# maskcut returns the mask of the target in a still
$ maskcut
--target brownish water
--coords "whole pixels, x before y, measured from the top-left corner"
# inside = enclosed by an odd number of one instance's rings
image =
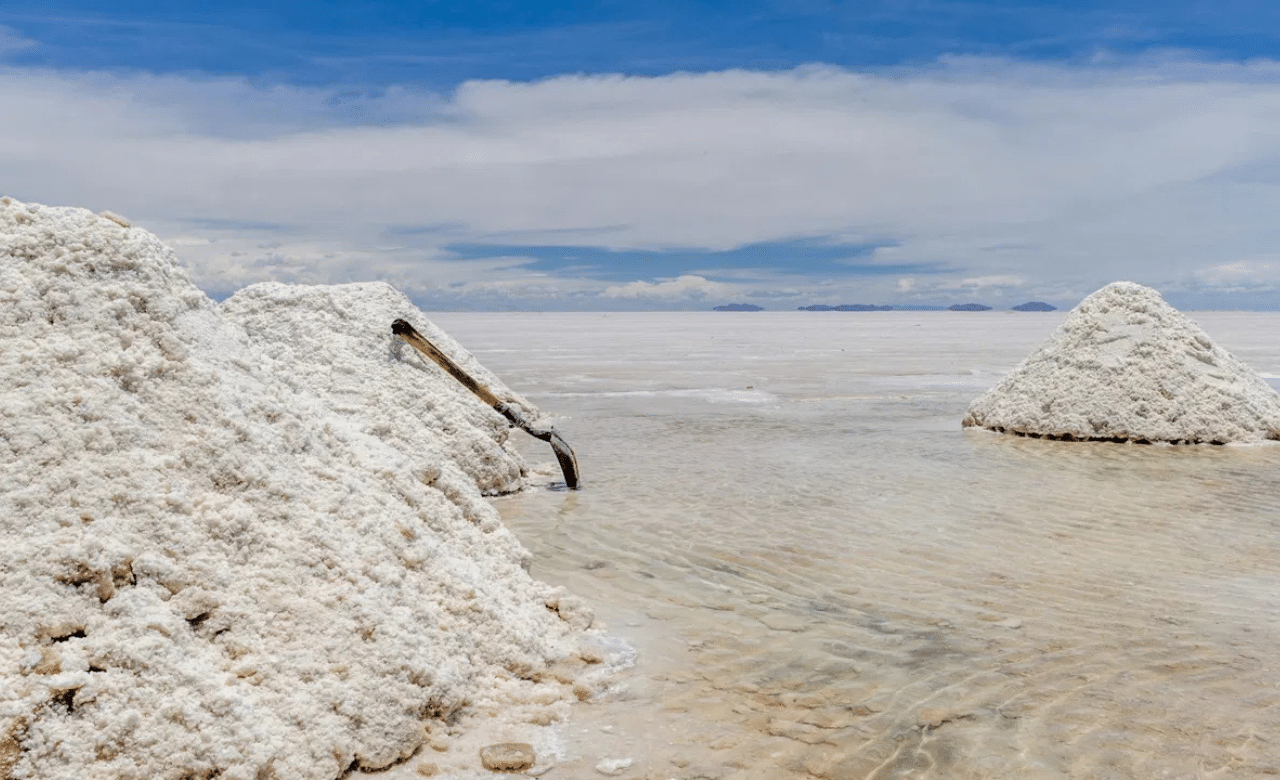
[[[637,664],[617,677],[611,694],[574,710],[549,777],[602,777],[595,765],[603,758],[631,758],[620,778],[1045,778],[1270,777],[1280,769],[1280,446],[1176,447],[1041,441],[959,429],[965,407],[1050,333],[1062,315],[895,313],[629,314],[448,314],[435,319],[510,384],[562,419],[559,428],[578,453],[586,489],[576,493],[544,489],[496,500],[505,520],[535,555],[534,574],[588,598],[614,634],[638,649]],[[1275,384],[1280,380],[1280,314],[1196,314],[1208,333]],[[554,469],[549,448],[531,439],[523,447],[530,459]]]

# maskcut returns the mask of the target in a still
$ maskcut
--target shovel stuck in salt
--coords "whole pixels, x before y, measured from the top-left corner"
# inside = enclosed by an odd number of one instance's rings
[[[470,390],[483,402],[501,414],[514,425],[536,438],[550,443],[562,470],[567,488],[578,489],[578,469],[575,454],[568,444],[552,429],[537,429],[523,419],[516,408],[498,398],[493,392],[473,378],[416,330],[413,326],[403,319],[397,319],[392,324],[392,331]]]

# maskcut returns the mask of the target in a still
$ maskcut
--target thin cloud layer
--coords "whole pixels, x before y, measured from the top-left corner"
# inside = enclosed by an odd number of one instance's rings
[[[683,275],[673,279],[662,279],[655,283],[651,283],[639,280],[620,285],[613,285],[606,288],[603,295],[609,298],[639,298],[672,299],[686,298],[701,299],[732,296],[739,288],[735,285],[710,281],[698,275]]]
[[[398,90],[350,96],[345,108],[334,92],[224,80],[0,70],[0,170],[5,192],[23,200],[111,209],[175,242],[203,286],[222,293],[262,279],[322,282],[382,278],[439,305],[528,305],[540,308],[610,308],[645,299],[699,308],[721,293],[779,308],[819,302],[923,302],[986,294],[1071,301],[1117,277],[1187,295],[1241,290],[1250,305],[1280,305],[1274,254],[1280,173],[1280,68],[1269,62],[1241,65],[1170,62],[1049,66],[998,60],[953,60],[917,70],[865,73],[816,66],[783,72],[730,71],[655,77],[567,76],[529,83],[468,82],[448,96]],[[785,260],[754,275],[692,263],[680,273],[651,276],[627,251],[708,251],[799,240],[877,247],[854,273],[833,267],[788,275]],[[520,248],[550,244],[596,248],[596,266],[542,270]],[[458,257],[452,245],[493,245],[493,258]]]
[[[0,57],[6,57],[36,47],[36,42],[25,37],[20,33],[12,28],[4,25],[0,25]]]

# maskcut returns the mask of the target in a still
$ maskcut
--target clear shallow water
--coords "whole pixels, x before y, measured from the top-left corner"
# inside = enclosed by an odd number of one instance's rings
[[[586,489],[575,493],[543,490],[495,500],[506,521],[535,554],[534,574],[587,597],[616,634],[640,649],[639,664],[621,677],[619,691],[576,719],[561,777],[592,776],[596,757],[621,754],[637,759],[623,777],[1029,778],[1257,777],[1280,771],[1280,446],[1184,448],[1043,441],[959,429],[964,409],[1061,323],[1062,313],[705,313],[691,314],[439,314],[433,318],[515,389],[562,419],[558,428],[577,451]],[[1194,314],[1210,336],[1280,387],[1280,314]],[[545,444],[530,439],[521,446],[531,460],[555,468]]]

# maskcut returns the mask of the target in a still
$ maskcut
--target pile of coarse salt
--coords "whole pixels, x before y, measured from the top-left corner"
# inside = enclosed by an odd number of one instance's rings
[[[218,307],[223,317],[243,327],[274,376],[302,393],[321,399],[332,413],[411,456],[424,481],[467,501],[477,485],[485,495],[511,492],[527,484],[522,459],[496,444],[507,441],[509,423],[399,338],[391,336],[390,322],[403,317],[476,379],[496,392],[530,419],[538,418],[538,409],[513,392],[418,310],[404,295],[385,283],[308,286],[265,283],[243,288]],[[493,517],[488,504],[481,501],[484,522]]]
[[[1071,311],[1058,330],[1004,379],[972,403],[961,425],[1032,436],[1072,440],[1196,443],[1254,442],[1280,438],[1280,396],[1242,362],[1213,343],[1197,324],[1167,304],[1155,290],[1129,282],[1115,282],[1092,294]]]
[[[432,720],[468,709],[542,708],[569,697],[582,634],[592,620],[582,603],[527,576],[528,555],[480,496],[524,485],[523,461],[505,445],[507,424],[389,333],[392,319],[406,318],[478,374],[483,370],[398,293],[383,284],[314,289],[259,285],[218,306],[190,283],[167,246],[115,215],[29,205],[5,198],[0,203],[0,456],[5,479],[0,510],[0,778],[337,778],[352,769],[387,767],[420,747]],[[532,411],[487,374],[484,380]]]

